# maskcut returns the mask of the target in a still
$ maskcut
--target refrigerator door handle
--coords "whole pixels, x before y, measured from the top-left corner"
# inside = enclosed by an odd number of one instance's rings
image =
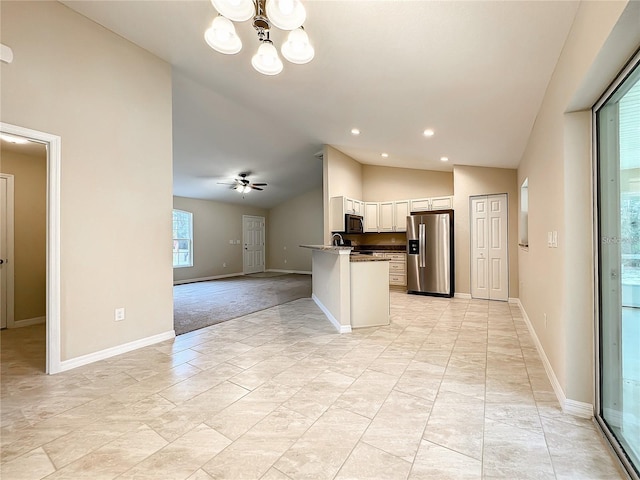
[[[419,228],[419,266],[423,268],[426,266],[425,257],[426,240],[425,229],[425,224],[420,223]]]

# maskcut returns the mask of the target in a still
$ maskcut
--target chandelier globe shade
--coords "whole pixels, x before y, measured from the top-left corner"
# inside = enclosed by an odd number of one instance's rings
[[[219,14],[213,21],[209,29],[205,30],[205,41],[210,47],[219,52],[225,54],[236,54],[241,50],[242,46],[241,40],[237,34],[234,26],[232,22]]]
[[[266,0],[266,13],[271,23],[278,28],[284,30],[293,30],[299,28],[303,24],[306,19],[306,11],[300,0]]]
[[[240,22],[245,21],[251,18],[255,15],[255,6],[253,0],[210,0],[215,9],[222,15],[230,20]]]
[[[262,42],[258,49],[257,53],[252,58],[251,62],[254,68],[260,73],[267,75],[278,75],[283,69],[283,64],[276,49],[273,45],[272,42],[267,40]]]
[[[309,41],[309,37],[302,27],[301,27],[290,32],[287,39],[281,48],[282,55],[290,62],[296,64],[304,64],[309,62],[314,58],[315,52]]]

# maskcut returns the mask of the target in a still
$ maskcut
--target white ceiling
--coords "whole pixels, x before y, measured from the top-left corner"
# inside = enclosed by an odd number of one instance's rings
[[[578,2],[556,1],[504,1],[302,0],[307,10],[306,28],[317,54],[312,62],[303,66],[286,63],[283,73],[271,78],[255,72],[249,62],[259,43],[249,20],[236,27],[245,46],[235,57],[220,54],[207,47],[202,35],[216,14],[209,1],[62,1],[71,8],[173,64],[174,152],[174,194],[238,203],[238,194],[217,184],[244,171],[253,172],[250,180],[269,183],[264,192],[251,192],[243,202],[268,208],[321,184],[322,165],[314,155],[328,143],[362,163],[431,170],[451,170],[454,164],[517,168],[547,86],[578,7]],[[279,49],[285,34],[274,28],[271,37]],[[431,139],[421,136],[426,127],[437,132]],[[363,132],[356,138],[349,133],[354,126]],[[449,163],[440,162],[440,156],[449,156]]]

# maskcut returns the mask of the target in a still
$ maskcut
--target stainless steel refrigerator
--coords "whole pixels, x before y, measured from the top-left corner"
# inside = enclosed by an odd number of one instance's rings
[[[454,255],[453,232],[453,210],[425,212],[407,217],[407,287],[408,293],[414,293],[438,296],[450,297],[454,296]]]

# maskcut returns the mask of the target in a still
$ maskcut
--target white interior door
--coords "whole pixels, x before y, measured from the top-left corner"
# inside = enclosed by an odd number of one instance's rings
[[[261,272],[265,271],[265,222],[264,217],[252,216],[243,215],[243,243],[244,247],[243,254],[243,271],[245,274]]]
[[[472,197],[470,205],[471,217],[471,292],[473,298],[508,301],[508,231],[507,198],[506,194],[486,196]]]
[[[13,284],[14,278],[13,264],[14,196],[14,176],[9,174],[4,174],[0,173],[0,328],[12,327],[14,319],[14,309],[13,302],[14,288]]]

